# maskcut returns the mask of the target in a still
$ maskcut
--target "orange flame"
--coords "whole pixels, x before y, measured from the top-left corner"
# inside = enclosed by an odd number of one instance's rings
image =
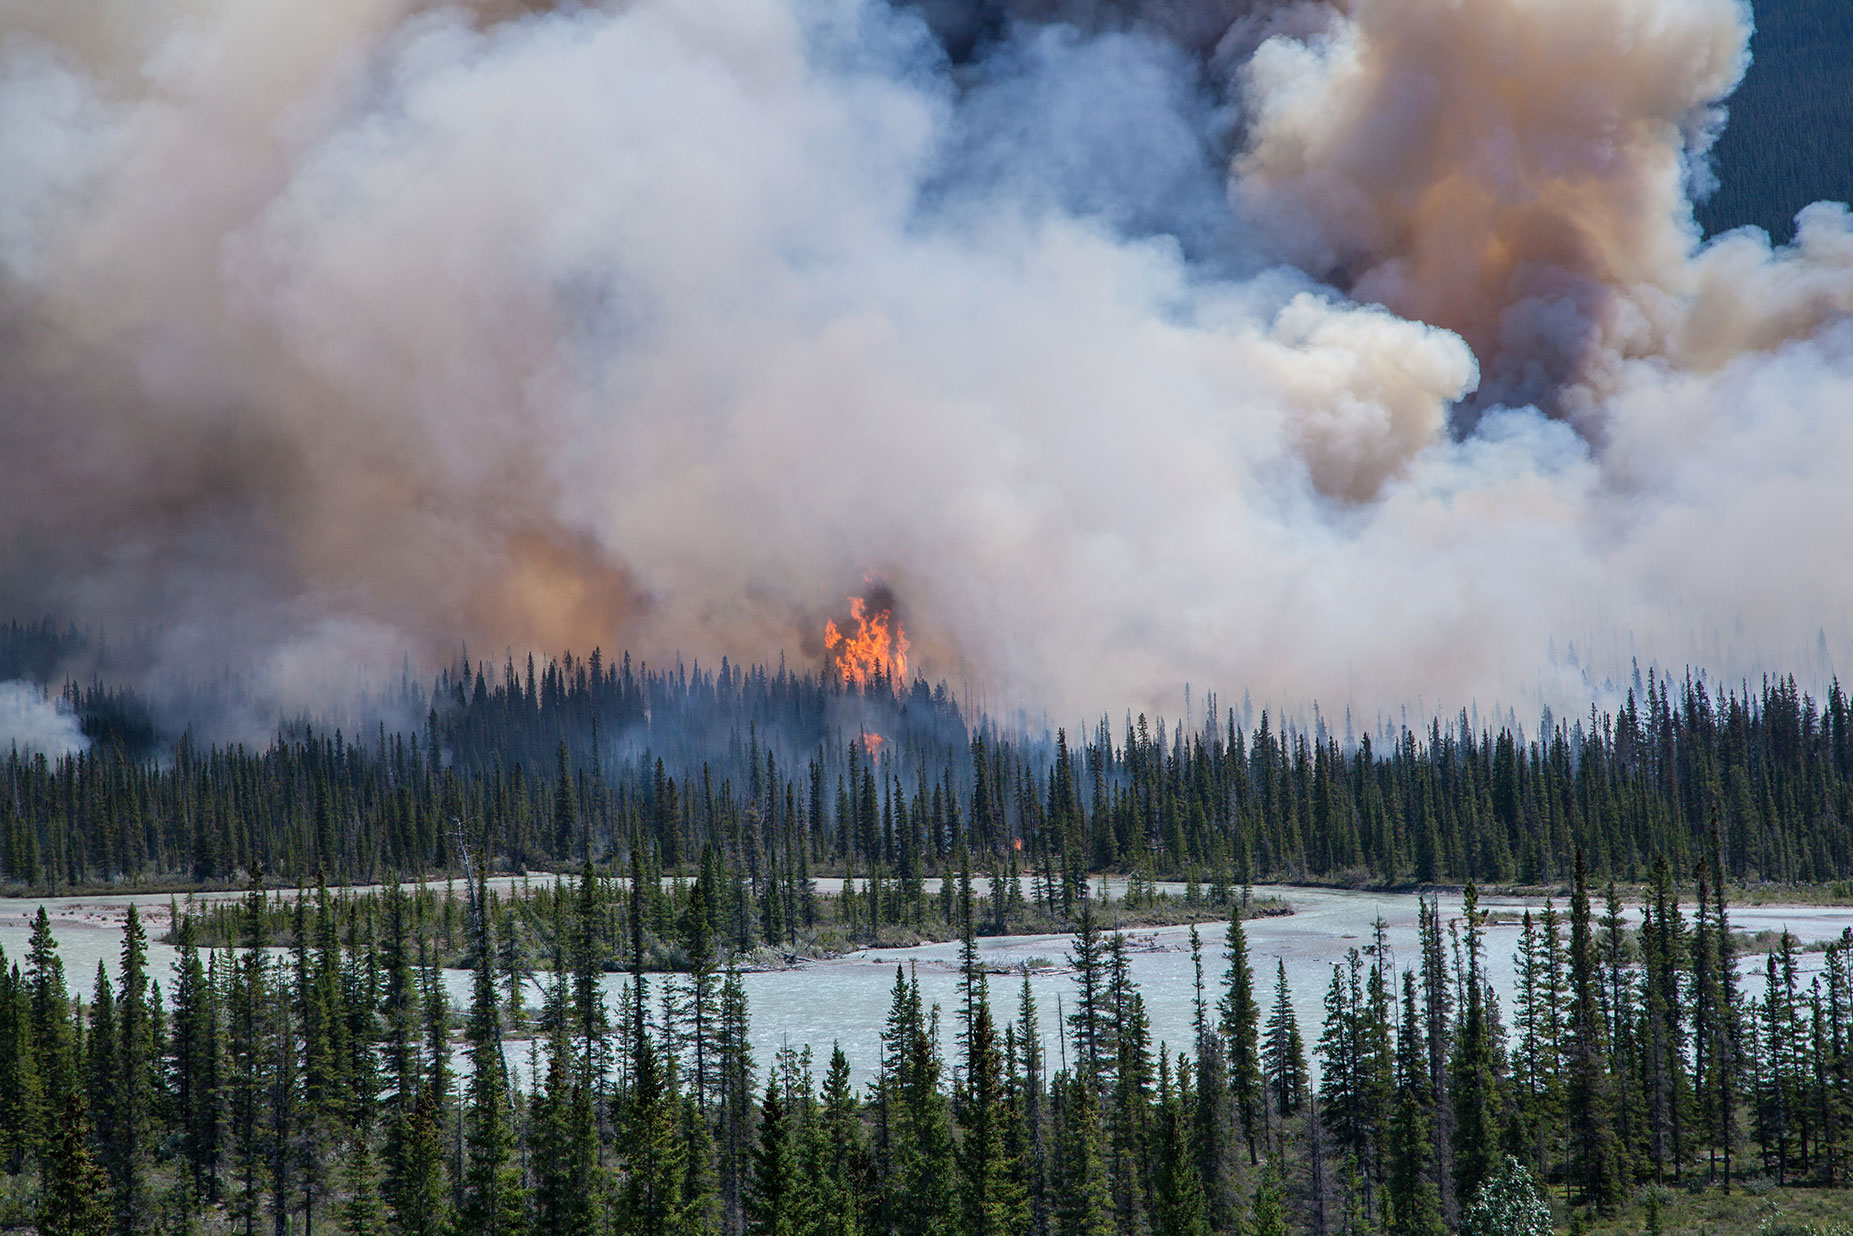
[[[886,741],[883,735],[876,733],[865,733],[861,734],[861,740],[864,746],[866,755],[872,760],[878,757],[881,747]]]
[[[871,611],[863,597],[849,597],[855,625],[854,634],[844,634],[833,620],[827,620],[824,639],[845,682],[865,687],[871,680],[885,677],[891,681],[905,681],[908,667],[907,656],[909,643],[899,622],[887,606]]]

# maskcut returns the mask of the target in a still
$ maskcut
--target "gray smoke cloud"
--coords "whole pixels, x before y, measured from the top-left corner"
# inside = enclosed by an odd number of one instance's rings
[[[44,755],[53,758],[86,750],[89,744],[75,715],[36,685],[19,681],[0,682],[0,752]]]
[[[1498,699],[1575,710],[1634,657],[1734,676],[1779,667],[1822,678],[1847,649],[1853,495],[1839,475],[1853,451],[1853,228],[1843,207],[1812,207],[1792,249],[1743,233],[1700,244],[1687,194],[1746,56],[1747,12],[1728,0],[1417,1],[989,10],[959,65],[920,13],[869,0],[646,0],[535,11],[377,0],[203,0],[59,7],[0,3],[0,608],[152,630],[156,674],[234,663],[283,707],[459,645],[821,660],[822,619],[872,576],[897,591],[920,666],[1003,701],[1067,711],[1171,699],[1184,682],[1370,712]]]

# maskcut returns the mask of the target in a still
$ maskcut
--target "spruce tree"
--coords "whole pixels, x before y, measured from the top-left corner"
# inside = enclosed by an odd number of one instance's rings
[[[1507,1156],[1497,1171],[1486,1179],[1463,1212],[1459,1236],[1553,1236],[1554,1228],[1549,1207],[1540,1196],[1530,1172],[1514,1158]]]
[[[197,949],[195,922],[189,914],[178,919],[177,940],[179,956],[172,1038],[176,1110],[195,1206],[217,1196],[217,1170],[221,1128],[219,1081],[220,1035],[208,980]]]
[[[103,1236],[111,1230],[108,1178],[96,1161],[80,1051],[65,990],[62,965],[43,905],[36,914],[28,955],[34,1071],[44,1082],[40,1129],[37,1142],[40,1188],[36,1225],[41,1236]]]
[[[1161,1053],[1159,1064],[1159,1088],[1152,1216],[1153,1229],[1169,1236],[1210,1236],[1209,1211],[1191,1139],[1189,1089],[1184,1076],[1188,1067],[1183,1056],[1178,1059],[1179,1086],[1172,1087],[1169,1059]]]
[[[536,1236],[590,1236],[596,1229],[596,1195],[598,1191],[597,1133],[591,1103],[575,1061],[567,1017],[557,1017],[548,1048],[546,1077],[531,1107],[529,1140],[534,1180],[532,1198]],[[556,968],[550,1005],[565,1011],[565,972]]]
[[[1027,1198],[1007,1144],[1003,1066],[989,1000],[987,977],[978,961],[969,873],[961,881],[958,912],[962,923],[962,972],[965,1061],[964,1092],[958,1109],[965,1134],[958,1148],[964,1233],[968,1236],[1004,1236],[1021,1230],[1028,1217]]]
[[[1304,1104],[1308,1085],[1308,1075],[1304,1044],[1293,1008],[1284,968],[1284,960],[1277,960],[1275,995],[1266,1028],[1267,1033],[1262,1055],[1269,1091],[1277,1114],[1283,1118],[1296,1114]]]
[[[1099,1111],[1092,1087],[1079,1078],[1063,1075],[1056,1078],[1056,1089],[1062,1103],[1056,1114],[1057,1150],[1052,1192],[1054,1199],[1054,1230],[1057,1236],[1113,1236],[1112,1200],[1101,1150],[1102,1134]]]
[[[125,1236],[143,1230],[149,1223],[147,1179],[155,1121],[156,1071],[153,1011],[150,1007],[147,968],[147,940],[136,905],[131,901],[127,911],[121,957],[121,990],[117,1016],[117,1042],[115,1055],[113,1143],[109,1160],[118,1229]]]
[[[524,1201],[515,1154],[515,1137],[503,1056],[494,961],[493,926],[487,913],[486,895],[477,895],[473,906],[476,921],[472,1002],[468,1033],[472,1063],[469,1091],[467,1159],[463,1183],[464,1201],[458,1216],[462,1230],[484,1236],[518,1236],[524,1226]]]
[[[768,1081],[761,1107],[758,1134],[745,1201],[747,1236],[797,1236],[807,1230],[809,1217],[803,1204],[806,1183],[802,1178],[794,1142],[794,1132],[787,1121],[779,1090],[779,1078],[776,1069]]]
[[[621,1231],[628,1236],[690,1236],[699,1229],[685,1195],[689,1165],[680,1120],[680,1096],[676,1088],[672,1069],[661,1060],[648,1034],[636,1046],[636,1069],[625,1140],[628,1150],[619,1208]]]
[[[1240,917],[1240,902],[1232,903],[1226,936],[1224,993],[1220,1006],[1220,1030],[1227,1047],[1228,1085],[1246,1144],[1250,1163],[1257,1163],[1257,1137],[1263,1117],[1264,1102],[1257,1036],[1259,1018],[1245,936]]]
[[[1288,1236],[1288,1225],[1281,1194],[1281,1183],[1275,1162],[1271,1159],[1262,1166],[1260,1178],[1251,1200],[1250,1219],[1245,1231],[1245,1236]]]
[[[1611,1208],[1619,1198],[1621,1186],[1618,1152],[1612,1123],[1613,1089],[1608,1067],[1605,1027],[1599,995],[1598,961],[1592,927],[1585,863],[1579,850],[1576,861],[1571,912],[1570,958],[1572,997],[1570,1004],[1567,1100],[1574,1180],[1580,1200],[1602,1211]]]
[[[1453,1108],[1453,1179],[1456,1197],[1470,1198],[1500,1159],[1500,1098],[1497,1085],[1497,1061],[1488,1009],[1490,997],[1482,967],[1484,914],[1478,908],[1477,891],[1471,882],[1466,886],[1463,915],[1466,923],[1465,972],[1460,981],[1466,995],[1451,1068]]]
[[[446,1236],[453,1231],[449,1184],[445,1167],[446,1155],[439,1097],[435,1085],[421,1087],[404,1122],[402,1164],[398,1178],[392,1182],[389,1204],[391,1229],[396,1236]]]
[[[38,906],[29,942],[25,981],[28,997],[29,1072],[40,1082],[41,1094],[33,1110],[38,1119],[33,1131],[35,1147],[45,1147],[58,1132],[66,1097],[61,1088],[76,1083],[76,1062],[71,1058],[72,1044],[71,1015],[63,968],[44,905]]]
[[[383,1236],[385,1229],[385,1216],[379,1192],[378,1174],[368,1134],[364,1127],[356,1127],[350,1134],[345,1156],[345,1182],[347,1197],[341,1208],[341,1231],[344,1236]]]
[[[874,1191],[866,1183],[870,1166],[861,1111],[851,1081],[848,1061],[840,1046],[834,1044],[821,1095],[821,1109],[816,1125],[817,1143],[813,1150],[819,1195],[818,1236],[855,1236],[863,1230],[863,1215]]]
[[[74,1076],[66,1076],[53,1086],[54,1115],[52,1129],[40,1153],[41,1181],[36,1225],[39,1236],[103,1236],[111,1230],[109,1178],[96,1161],[91,1148],[92,1131],[83,1089]]]
[[[1389,1171],[1386,1225],[1387,1236],[1441,1236],[1443,1229],[1440,1199],[1432,1174],[1434,1153],[1429,1124],[1430,1101],[1426,1053],[1417,1011],[1414,972],[1404,971],[1401,1027],[1397,1036],[1395,1110],[1389,1134]]]
[[[27,984],[16,965],[8,969],[4,949],[0,949],[0,1173],[16,1174],[22,1171],[35,1143],[41,1097],[38,1073],[34,1067],[30,1029],[30,1001]]]
[[[1077,1009],[1069,1018],[1078,1047],[1077,1074],[1084,1084],[1097,1088],[1102,1085],[1107,1056],[1104,1047],[1107,1031],[1107,981],[1105,949],[1093,912],[1092,898],[1088,897],[1083,886],[1080,902],[1081,917],[1069,961],[1075,971],[1078,994]]]

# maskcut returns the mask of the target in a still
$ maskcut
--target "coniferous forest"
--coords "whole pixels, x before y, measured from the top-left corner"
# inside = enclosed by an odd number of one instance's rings
[[[1566,887],[1578,851],[1594,877],[1641,884],[1661,858],[1679,873],[1712,856],[1729,882],[1826,883],[1853,879],[1853,704],[1837,682],[1817,701],[1786,678],[1725,687],[1688,674],[1638,673],[1615,711],[1474,729],[1468,715],[1354,737],[1208,698],[1190,721],[1101,716],[1086,734],[1036,733],[966,714],[948,687],[731,665],[653,669],[594,653],[545,663],[459,664],[427,686],[405,679],[385,695],[419,724],[349,733],[296,722],[260,747],[161,737],[152,706],[131,690],[70,680],[62,691],[90,740],[88,751],[51,759],[13,749],[0,758],[0,884],[44,892],[88,886],[241,887],[258,872],[275,885],[368,883],[459,870],[460,846],[483,855],[490,871],[575,870],[582,860],[626,871],[634,855],[665,878],[717,862],[732,887],[830,874],[898,882],[894,911],[922,916],[921,881],[959,870],[1041,877],[1067,919],[1090,871],[1237,885],[1274,880],[1400,886],[1443,882]],[[16,675],[54,634],[16,626],[0,645],[0,677]]]
[[[398,684],[397,705],[424,724],[352,734],[294,722],[261,749],[162,736],[151,704],[100,681],[63,687],[91,746],[57,760],[11,752],[0,797],[0,873],[16,891],[245,886],[243,900],[176,904],[169,939],[181,958],[164,991],[136,912],[88,1001],[74,1000],[43,908],[25,956],[0,959],[0,1223],[48,1233],[699,1233],[808,1236],[1532,1232],[1648,1221],[1677,1199],[1842,1185],[1853,1170],[1853,933],[1804,980],[1798,941],[1784,932],[1760,967],[1740,957],[1728,902],[1745,884],[1853,879],[1853,717],[1837,683],[1817,702],[1786,679],[1733,688],[1646,671],[1620,707],[1522,733],[1455,722],[1352,737],[1209,700],[1188,726],[1135,715],[1043,739],[966,713],[948,688],[733,666],[659,671],[597,654],[545,663],[460,664],[428,685]],[[929,1004],[906,968],[895,971],[878,1076],[858,1085],[841,1050],[790,1046],[759,1068],[740,967],[780,953],[933,937],[963,940],[956,1005]],[[1379,929],[1333,968],[1319,1024],[1300,1026],[1284,971],[1251,964],[1242,925],[1258,881],[1468,886],[1458,919],[1425,902],[1419,956],[1400,969]],[[1190,1043],[1155,1043],[1117,922],[1163,904],[1174,921],[1220,920],[1191,937],[1198,993]],[[1054,1009],[977,959],[981,934],[1072,931],[1072,993]],[[1522,920],[1509,1007],[1494,994],[1476,886],[1540,885],[1556,898]],[[468,1008],[452,1009],[440,978],[445,966],[473,972]],[[1102,904],[1105,873],[1125,877],[1121,899]]]
[[[753,1064],[751,1010],[724,945],[677,978],[644,969],[650,880],[605,879],[583,863],[536,969],[517,959],[533,938],[477,884],[454,913],[392,885],[361,914],[341,914],[326,888],[292,899],[288,943],[279,949],[264,892],[247,894],[237,943],[202,949],[192,915],[177,917],[178,962],[169,992],[149,972],[145,925],[129,910],[114,983],[101,966],[90,1003],[73,1001],[43,907],[26,954],[0,966],[0,1222],[63,1236],[150,1231],[409,1233],[1029,1234],[1543,1233],[1566,1204],[1575,1230],[1644,1211],[1651,1231],[1674,1188],[1705,1195],[1842,1184],[1853,1167],[1853,931],[1826,950],[1824,971],[1801,986],[1794,940],[1785,933],[1754,982],[1739,967],[1716,856],[1697,862],[1689,885],[1656,860],[1638,926],[1627,921],[1613,884],[1597,895],[1579,857],[1566,904],[1524,914],[1511,1009],[1492,994],[1482,912],[1470,884],[1458,919],[1424,902],[1418,958],[1398,972],[1379,932],[1333,967],[1320,1025],[1299,1026],[1284,976],[1252,965],[1236,896],[1220,950],[1190,939],[1197,978],[1193,1036],[1181,1051],[1154,1042],[1122,934],[1103,930],[1084,890],[1075,908],[1071,996],[1052,1011],[1007,977],[994,988],[975,947],[987,900],[966,876],[952,898],[963,958],[955,1007],[925,1007],[916,977],[896,969],[878,1077],[858,1088],[841,1050],[784,1049],[764,1071]],[[437,970],[445,933],[459,934],[473,978],[467,1010],[454,1016]],[[601,979],[613,955],[630,973],[611,1000]],[[700,898],[683,908],[691,934],[705,931]],[[957,1032],[947,1054],[938,1027],[947,1017]]]
[[[0,3],[0,1236],[1853,1236],[1853,696],[1830,674],[1852,646],[1853,0],[200,0]]]

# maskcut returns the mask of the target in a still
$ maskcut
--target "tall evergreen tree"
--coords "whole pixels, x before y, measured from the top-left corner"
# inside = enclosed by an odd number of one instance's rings
[[[1465,997],[1451,1069],[1453,1108],[1453,1195],[1470,1199],[1500,1160],[1500,1098],[1497,1082],[1497,1057],[1488,1008],[1491,998],[1482,967],[1485,914],[1479,909],[1476,887],[1470,882],[1465,889],[1463,915],[1466,926],[1465,972],[1460,978]]]
[[[1232,903],[1226,936],[1224,993],[1220,1006],[1220,1031],[1227,1046],[1228,1084],[1252,1164],[1257,1162],[1256,1140],[1263,1117],[1264,1101],[1257,1035],[1259,1017],[1239,903]]]
[[[1057,1150],[1052,1192],[1054,1197],[1054,1230],[1057,1236],[1114,1236],[1113,1207],[1101,1149],[1102,1133],[1099,1110],[1092,1087],[1077,1077],[1057,1076],[1055,1088],[1060,1105],[1056,1113]]]
[[[1619,1199],[1621,1187],[1619,1154],[1612,1122],[1613,1104],[1612,1082],[1608,1068],[1605,1023],[1600,1001],[1598,966],[1587,886],[1587,869],[1580,852],[1576,858],[1571,913],[1570,963],[1572,991],[1569,1024],[1567,1105],[1571,1135],[1573,1175],[1581,1201],[1604,1211]]]
[[[1308,1072],[1304,1045],[1292,1004],[1283,961],[1278,959],[1274,1001],[1267,1023],[1263,1059],[1269,1092],[1277,1114],[1284,1119],[1300,1111],[1305,1101],[1308,1084]]]
[[[474,898],[474,971],[468,1035],[472,1065],[469,1089],[468,1150],[464,1181],[464,1201],[458,1216],[462,1230],[484,1236],[519,1236],[525,1226],[524,1201],[515,1154],[515,1137],[504,1062],[496,984],[493,927],[486,909],[486,875],[484,891]]]
[[[1429,1130],[1430,1097],[1425,1046],[1417,1011],[1414,972],[1404,971],[1401,1026],[1397,1037],[1395,1110],[1389,1135],[1390,1153],[1386,1226],[1387,1236],[1439,1236],[1443,1231],[1440,1198],[1433,1175],[1434,1153]]]

